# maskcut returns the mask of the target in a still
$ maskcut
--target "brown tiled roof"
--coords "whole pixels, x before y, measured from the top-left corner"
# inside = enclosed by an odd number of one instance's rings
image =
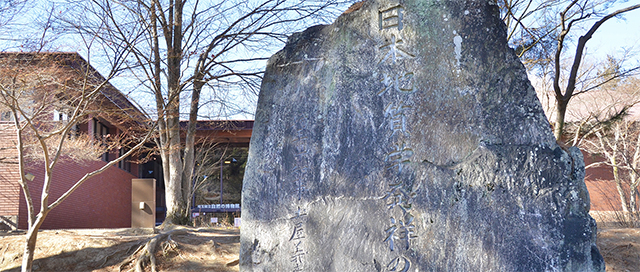
[[[252,130],[254,122],[253,120],[198,120],[196,126],[196,130],[200,131],[209,130],[227,131],[238,130]],[[181,129],[185,129],[189,121],[180,121]]]
[[[36,65],[41,61],[53,61],[59,64],[61,68],[75,71],[78,77],[86,76],[94,84],[101,84],[107,80],[81,56],[75,52],[0,52],[0,59],[11,57],[17,62],[29,63],[29,65]],[[121,120],[130,125],[143,125],[148,121],[148,117],[139,109],[121,92],[107,81],[104,86],[99,90],[101,96],[97,97],[96,103],[96,107],[97,112],[121,112],[120,117],[129,120]],[[103,114],[102,116],[97,116],[106,119],[112,119],[115,117]],[[117,120],[108,120],[113,124],[118,124]]]
[[[249,144],[253,128],[254,120],[199,120],[196,125],[196,137],[204,141],[227,144],[231,144],[237,146],[248,146]],[[180,123],[182,131],[187,129],[187,121],[181,121]]]

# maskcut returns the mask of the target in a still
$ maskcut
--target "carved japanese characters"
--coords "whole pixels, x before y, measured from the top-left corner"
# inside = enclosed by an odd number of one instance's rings
[[[584,181],[584,165],[579,151],[572,149],[567,153],[557,146],[523,66],[506,42],[505,29],[495,5],[482,0],[454,1],[370,1],[363,2],[361,8],[341,16],[331,25],[314,27],[291,36],[285,48],[270,58],[262,84],[243,187],[240,268],[244,271],[603,271],[604,265],[595,243],[595,222],[588,215],[589,202]]]

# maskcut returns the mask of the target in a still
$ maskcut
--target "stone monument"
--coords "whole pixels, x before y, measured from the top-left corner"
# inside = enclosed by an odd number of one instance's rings
[[[329,26],[316,26],[291,36],[285,48],[270,58],[262,84],[243,188],[240,271],[604,271],[604,262],[595,244],[595,221],[588,215],[589,199],[584,180],[584,164],[580,152],[574,148],[563,150],[557,144],[523,66],[506,41],[506,30],[495,4],[486,0],[370,0],[358,4]]]

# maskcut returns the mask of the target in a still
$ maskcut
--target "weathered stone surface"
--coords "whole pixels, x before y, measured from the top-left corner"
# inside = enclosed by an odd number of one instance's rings
[[[262,84],[243,189],[240,266],[242,271],[604,271],[604,263],[595,245],[595,222],[588,216],[589,202],[584,181],[584,166],[580,152],[571,148],[569,154],[558,147],[521,63],[506,43],[504,26],[498,17],[498,8],[487,1],[367,1],[360,9],[341,16],[331,26],[316,26],[291,37],[286,47],[271,58]]]

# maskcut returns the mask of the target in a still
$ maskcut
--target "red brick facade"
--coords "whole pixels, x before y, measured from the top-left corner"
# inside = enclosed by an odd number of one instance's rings
[[[18,216],[19,212],[18,202],[20,198],[21,191],[18,183],[19,177],[16,161],[17,155],[17,151],[15,148],[15,143],[16,135],[14,126],[10,124],[4,124],[0,123],[0,216],[4,217],[0,219],[0,225],[6,224],[3,228],[12,228],[8,225],[12,225],[16,222],[5,222],[8,221],[15,221],[15,218]]]
[[[586,183],[590,196],[591,206],[591,211],[620,211],[622,210],[620,198],[614,180],[612,167],[608,166],[600,166],[586,169],[585,183]],[[593,157],[585,153],[584,158],[587,165],[594,162]],[[628,192],[628,186],[624,185],[623,184],[625,192]]]
[[[49,213],[41,228],[46,229],[75,228],[119,228],[131,226],[131,182],[136,176],[121,169],[116,166],[112,166],[103,173],[88,180],[64,201]],[[50,191],[50,202],[54,201],[86,173],[103,166],[107,162],[99,161],[81,165],[71,162],[63,162],[56,166]],[[27,171],[36,177],[32,183],[31,192],[33,196],[35,209],[39,212],[40,204],[40,197],[44,175],[42,167],[35,165],[28,168]],[[26,229],[28,215],[24,197],[21,193],[19,212],[19,228]]]
[[[131,180],[137,177],[138,165],[131,163],[131,173],[114,166],[111,167],[101,174],[88,180],[74,192],[71,196],[50,212],[42,225],[42,229],[77,228],[112,228],[131,227]],[[8,219],[18,220],[18,228],[27,229],[28,213],[24,196],[18,183],[19,179],[18,167],[15,160],[17,153],[15,146],[15,129],[11,123],[0,123],[0,188],[0,215]],[[85,174],[101,167],[107,163],[103,161],[95,161],[82,164],[62,161],[56,165],[50,192],[49,202],[53,202]],[[25,172],[32,174],[36,177],[29,184],[36,212],[40,210],[40,200],[44,171],[42,165],[28,165]]]
[[[96,71],[77,53],[0,53],[0,59],[4,60],[2,68],[11,72],[15,70],[10,67],[34,67],[72,87],[85,88],[86,79],[101,86],[99,92],[85,109],[91,112],[90,117],[73,129],[73,133],[86,134],[91,141],[112,137],[116,138],[126,133],[147,130],[144,126],[145,115],[141,112],[119,91],[109,84],[101,85],[105,79]],[[132,179],[138,178],[139,166],[134,163],[127,162],[117,164],[98,175],[87,180],[63,202],[48,213],[40,229],[77,228],[119,228],[131,226],[131,197]],[[10,120],[14,116],[0,108],[0,230],[7,227],[24,229],[28,227],[28,211],[24,195],[19,184],[20,178],[19,168],[17,163],[16,132],[15,124]],[[98,169],[120,155],[117,147],[96,161],[79,162],[61,157],[53,169],[48,199],[49,205],[55,201],[86,174]],[[44,179],[44,167],[37,156],[26,161],[24,173],[34,177],[32,181],[27,181],[36,214],[40,211],[40,201]],[[41,124],[63,121],[68,117],[63,111],[57,111],[56,105],[43,109],[43,115],[37,117]],[[72,77],[80,77],[81,84],[76,84]],[[11,73],[0,73],[1,76],[11,77]],[[46,91],[49,86],[37,86]],[[73,88],[69,88],[69,92],[78,91]],[[95,129],[99,124],[100,130]]]

